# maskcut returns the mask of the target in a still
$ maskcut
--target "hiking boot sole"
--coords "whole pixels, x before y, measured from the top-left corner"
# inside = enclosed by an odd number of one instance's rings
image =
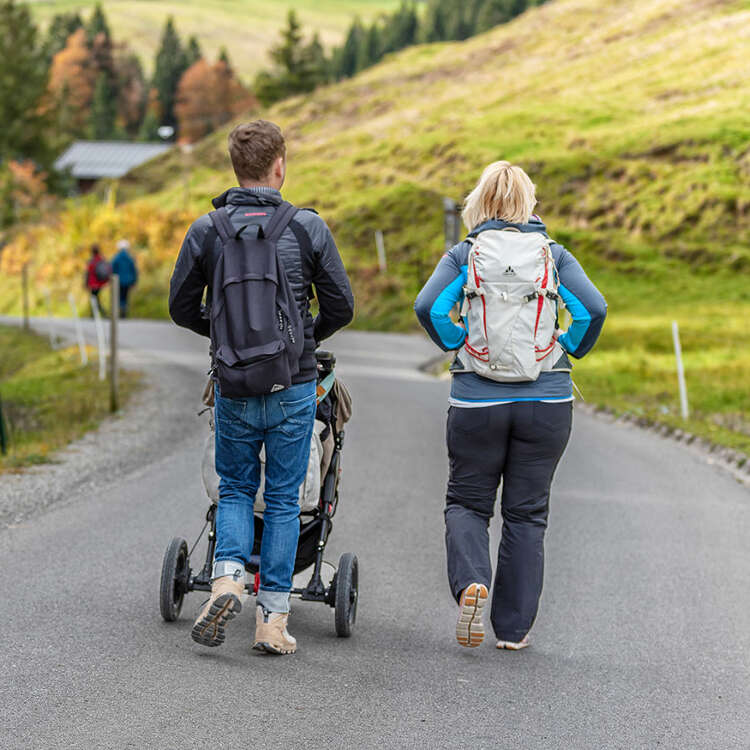
[[[195,623],[191,632],[191,637],[195,642],[208,647],[220,646],[225,640],[225,623],[235,617],[241,610],[242,606],[238,597],[230,593],[226,593],[221,595],[212,603],[208,613]]]
[[[296,645],[291,647],[277,646],[268,642],[255,642],[252,648],[255,650],[275,655],[286,655],[295,653],[297,649]]]
[[[485,633],[482,618],[482,611],[488,599],[488,589],[482,584],[474,583],[467,587],[463,596],[463,601],[456,626],[456,640],[462,646],[471,648],[479,646],[483,641]]]

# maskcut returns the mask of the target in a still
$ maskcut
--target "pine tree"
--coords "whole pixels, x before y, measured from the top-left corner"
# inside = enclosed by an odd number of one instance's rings
[[[100,29],[92,39],[89,35],[89,44],[93,66],[92,74],[94,82],[94,93],[91,104],[96,108],[91,113],[89,124],[89,129],[93,137],[100,139],[109,139],[115,137],[115,130],[117,111],[117,101],[119,96],[117,75],[114,60],[114,46],[101,12],[101,19],[94,25]],[[88,34],[94,29],[89,28]]]
[[[466,8],[466,20],[469,30],[469,36],[479,33],[478,22],[479,15],[487,0],[468,0]]]
[[[486,0],[478,15],[477,26],[477,31],[484,31],[511,20],[525,11],[529,3],[525,0]]]
[[[334,58],[334,72],[337,79],[350,77],[356,74],[359,69],[359,63],[362,55],[361,50],[364,45],[365,32],[360,20],[356,18],[350,28],[343,46],[337,49]]]
[[[383,47],[384,54],[402,49],[413,44],[417,41],[419,26],[419,21],[414,3],[410,1],[403,0],[399,9],[386,17],[382,33]]]
[[[187,67],[189,67],[203,57],[203,54],[199,42],[195,35],[192,35],[189,39],[185,54]]]
[[[138,135],[138,139],[142,141],[153,142],[159,140],[158,130],[160,126],[160,119],[153,108],[146,109],[147,110],[140,127]]]
[[[454,9],[453,13],[448,15],[446,22],[446,39],[453,40],[463,40],[469,37],[473,32],[475,25],[472,21],[472,3],[463,3]]]
[[[50,164],[51,156],[47,138],[47,129],[49,125],[49,109],[43,106],[48,82],[48,68],[46,62],[46,51],[39,39],[37,29],[26,4],[18,4],[12,0],[0,1],[0,123],[0,162],[15,159],[31,158],[44,165]]]
[[[286,28],[282,31],[280,42],[271,49],[269,54],[274,63],[274,68],[269,71],[261,71],[256,77],[254,87],[256,96],[265,104],[269,104],[287,96],[312,90],[318,85],[328,79],[328,65],[322,45],[317,34],[305,45],[295,11],[290,10]]]
[[[90,44],[100,34],[104,34],[107,38],[111,38],[110,30],[101,3],[97,3],[91,17],[86,25],[87,38]]]
[[[302,40],[301,26],[294,11],[290,10],[287,17],[287,26],[281,33],[281,42],[272,48],[270,52],[271,59],[283,70],[287,72],[289,75],[294,76],[298,71]]]
[[[114,64],[117,81],[117,120],[118,126],[127,136],[134,137],[138,134],[144,115],[147,97],[147,87],[139,57],[131,51],[126,43],[121,43],[116,46],[114,54]]]
[[[153,86],[157,92],[157,97],[162,119],[161,124],[177,127],[177,122],[174,111],[176,92],[180,79],[187,68],[187,59],[174,25],[173,17],[168,17],[163,33],[160,46],[156,56],[153,80]]]
[[[282,77],[268,70],[260,70],[254,79],[253,88],[255,94],[263,105],[268,106],[284,98],[289,93],[284,90],[281,78]]]
[[[373,22],[369,28],[365,33],[363,41],[359,51],[359,57],[357,65],[357,69],[362,70],[378,62],[383,57],[383,49],[382,32],[377,22]]]
[[[455,10],[452,0],[431,0],[425,13],[421,31],[422,41],[427,42],[441,42],[449,38],[448,29],[450,23],[450,19]]]
[[[303,47],[300,62],[299,88],[300,92],[311,91],[317,86],[327,81],[329,77],[329,64],[317,31],[310,42]]]
[[[112,96],[112,88],[106,72],[98,73],[91,102],[90,121],[90,135],[95,140],[104,140],[112,138],[115,133],[115,127],[117,112],[117,99]]]

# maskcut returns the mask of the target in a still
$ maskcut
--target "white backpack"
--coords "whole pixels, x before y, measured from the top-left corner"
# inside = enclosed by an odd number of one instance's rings
[[[540,233],[523,233],[513,228],[482,231],[473,242],[468,261],[468,275],[461,315],[467,319],[468,335],[460,358],[467,369],[489,379],[504,382],[535,381],[542,371],[551,369],[563,351],[553,335],[556,323],[559,279],[550,247],[551,240]]]

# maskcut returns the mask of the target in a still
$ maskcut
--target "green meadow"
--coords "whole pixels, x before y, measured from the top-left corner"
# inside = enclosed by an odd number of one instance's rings
[[[119,0],[102,4],[117,41],[127,41],[141,59],[146,71],[151,69],[166,17],[172,14],[180,34],[185,37],[196,34],[205,53],[213,59],[222,46],[226,46],[232,61],[241,78],[249,81],[260,69],[268,66],[267,51],[276,40],[290,9],[295,9],[304,28],[318,31],[324,46],[331,47],[341,42],[353,19],[357,15],[364,20],[371,20],[384,11],[390,11],[398,6],[398,0],[288,0],[281,2],[261,0],[159,0]],[[44,28],[55,14],[76,11],[88,18],[96,0],[26,0],[38,20]]]
[[[750,303],[750,1],[705,2],[701,0],[555,0],[471,41],[410,48],[355,78],[282,103],[263,115],[282,125],[289,139],[288,199],[315,207],[331,224],[356,287],[359,328],[405,331],[416,328],[411,308],[416,293],[442,253],[442,196],[462,200],[487,162],[504,157],[522,165],[538,185],[539,211],[552,234],[575,254],[608,299],[609,315],[599,347],[576,367],[574,377],[587,401],[676,425],[680,422],[670,323],[680,323],[691,407],[690,431],[750,453],[750,349],[744,336]],[[181,238],[192,217],[208,209],[209,198],[232,184],[222,131],[199,143],[190,155],[176,151],[143,167],[113,188],[108,203],[94,196],[70,205],[60,218],[21,235],[3,254],[7,273],[16,273],[22,258],[34,259],[36,281],[62,292],[78,278],[85,243],[96,239],[110,247],[123,232],[134,240],[147,274],[139,296],[140,314],[165,315],[166,286]],[[376,229],[384,231],[389,271],[378,272],[374,240]],[[17,295],[2,294],[0,309],[17,309]],[[18,288],[14,281],[0,281],[0,293]]]

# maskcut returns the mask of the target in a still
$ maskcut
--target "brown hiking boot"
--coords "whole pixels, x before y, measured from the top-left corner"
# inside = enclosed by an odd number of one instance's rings
[[[488,592],[487,587],[479,583],[472,583],[463,591],[459,605],[459,615],[456,627],[456,639],[461,646],[468,647],[475,647],[480,645],[484,638],[484,626],[482,620],[482,611],[488,599]]]
[[[202,609],[192,629],[191,634],[192,639],[202,645],[211,647],[220,645],[225,639],[225,632],[224,627],[227,621],[231,619],[241,611],[241,602],[240,598],[244,592],[244,580],[236,581],[233,576],[223,576],[213,581],[210,597]]]
[[[256,631],[253,649],[273,654],[291,654],[297,651],[297,641],[287,632],[288,613],[279,613],[267,612],[259,604],[256,608]]]

